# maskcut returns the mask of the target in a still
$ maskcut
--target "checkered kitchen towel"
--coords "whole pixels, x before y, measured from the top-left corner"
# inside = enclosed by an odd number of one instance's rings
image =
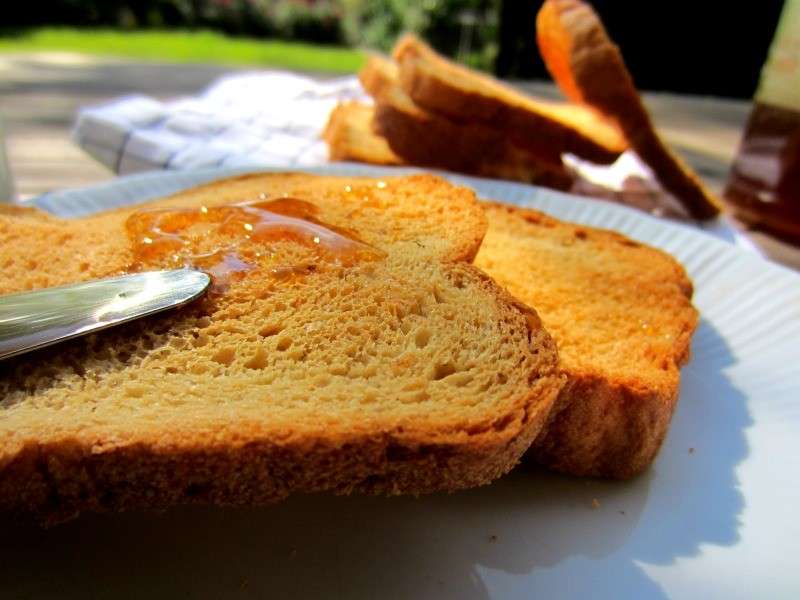
[[[94,158],[119,174],[158,169],[180,169],[220,167],[307,166],[325,163],[328,157],[327,148],[320,135],[334,106],[341,100],[370,100],[355,77],[346,77],[322,82],[286,72],[260,72],[233,75],[221,79],[197,96],[162,103],[146,96],[128,96],[103,105],[85,108],[80,111],[73,133],[75,141]]]

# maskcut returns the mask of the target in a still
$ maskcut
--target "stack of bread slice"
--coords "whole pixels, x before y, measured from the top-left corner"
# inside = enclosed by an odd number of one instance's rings
[[[414,36],[406,35],[397,45],[392,58],[373,54],[359,74],[362,85],[375,101],[374,107],[350,102],[336,109],[325,131],[332,158],[380,163],[367,154],[359,141],[383,139],[399,161],[410,164],[439,168],[490,177],[542,184],[561,189],[569,189],[573,176],[562,162],[562,153],[572,153],[594,162],[611,163],[628,147],[619,130],[592,109],[571,104],[532,99],[494,80],[447,61]],[[373,112],[371,120],[364,117],[369,111]]]
[[[580,0],[546,0],[537,18],[537,36],[543,59],[568,102],[553,102],[531,97],[502,82],[449,61],[413,35],[406,35],[397,42],[391,58],[373,55],[359,74],[362,84],[374,100],[374,107],[350,103],[335,110],[326,132],[332,159],[387,164],[387,156],[398,162],[543,185],[557,189],[582,191],[586,186],[575,185],[577,175],[562,162],[567,153],[587,163],[612,164],[624,150],[632,149],[652,170],[665,195],[676,200],[691,218],[706,219],[718,215],[722,204],[658,136],[634,86],[617,47],[611,42],[594,10]]]

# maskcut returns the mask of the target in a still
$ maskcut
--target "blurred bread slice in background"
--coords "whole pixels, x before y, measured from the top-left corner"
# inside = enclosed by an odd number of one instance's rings
[[[373,128],[375,132],[386,139],[391,150],[409,164],[443,169],[481,176],[540,184],[559,189],[567,189],[574,179],[556,156],[544,161],[540,156],[512,143],[501,131],[480,123],[461,123],[428,111],[414,103],[399,84],[399,73],[396,64],[386,57],[373,54],[358,75],[362,84],[375,101]]]
[[[331,113],[323,134],[323,139],[327,142],[329,150],[329,159],[336,161],[353,161],[379,165],[398,165],[403,164],[403,160],[393,152],[386,139],[374,132],[372,128],[374,113],[374,106],[352,101],[339,103]]]
[[[659,137],[635,87],[618,48],[609,37],[601,21],[590,5],[578,0],[546,0],[538,13],[536,27],[538,45],[546,66],[562,92],[573,102],[596,109],[617,124],[632,148],[652,170],[659,183],[685,205],[693,217],[700,219],[712,218],[722,210],[722,203],[705,185],[702,181]]]
[[[401,86],[414,102],[425,109],[460,122],[482,123],[497,130],[517,144],[546,159],[566,153],[571,153],[591,162],[605,164],[613,162],[627,147],[627,142],[615,125],[593,109],[574,104],[553,102],[535,98],[493,78],[457,64],[444,58],[415,36],[409,34],[399,39],[392,54],[398,65]]]

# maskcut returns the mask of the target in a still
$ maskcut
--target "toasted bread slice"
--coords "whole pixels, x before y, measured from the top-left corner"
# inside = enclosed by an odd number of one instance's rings
[[[652,170],[663,187],[681,201],[695,218],[703,219],[715,217],[722,209],[721,201],[705,186],[700,178],[671,151],[658,135],[636,89],[618,48],[610,39],[598,16],[589,5],[579,0],[546,0],[537,16],[537,39],[542,57],[553,78],[566,96],[575,102],[597,109],[617,123],[633,149]]]
[[[392,55],[399,65],[401,85],[414,102],[427,110],[460,122],[483,123],[496,129],[519,145],[536,154],[546,157],[554,154],[571,153],[594,162],[604,164],[613,162],[627,147],[627,143],[618,128],[593,109],[571,104],[549,102],[528,96],[493,78],[476,72],[447,60],[414,36],[406,34],[396,45]]]
[[[690,339],[699,319],[691,303],[692,285],[682,267],[667,254],[612,232],[562,222],[535,211],[494,204],[486,204],[489,229],[475,262],[523,302],[535,307],[558,345],[561,365],[569,380],[562,390],[552,419],[529,453],[545,466],[571,474],[626,478],[641,472],[653,461],[666,434],[677,400],[681,365],[689,359]]]
[[[511,143],[499,130],[479,124],[464,125],[422,109],[410,99],[399,85],[397,66],[390,59],[374,54],[359,74],[363,87],[376,99],[374,129],[386,139],[392,150],[410,164],[432,167],[489,177],[541,184],[560,189],[567,189],[573,183],[573,176],[563,166],[560,155],[554,154],[547,160]]]
[[[403,160],[393,152],[385,138],[375,133],[372,128],[372,123],[374,115],[374,108],[369,105],[353,101],[339,103],[331,113],[323,134],[323,138],[327,142],[329,150],[329,156],[331,160],[353,161],[382,165],[396,165],[403,164]]]
[[[216,206],[263,198],[294,198],[313,203],[315,227],[329,228],[325,236],[359,236],[346,239],[373,254],[348,261],[341,260],[334,245],[323,252],[319,237],[306,244],[293,235],[271,239],[260,252],[246,255],[253,269],[229,283],[229,288],[185,309],[83,338],[0,364],[0,507],[39,513],[52,520],[74,516],[78,511],[168,506],[192,501],[244,505],[276,501],[294,492],[328,491],[398,494],[453,490],[486,483],[511,469],[544,425],[562,383],[555,347],[533,310],[519,303],[470,263],[486,230],[485,218],[472,192],[428,175],[384,179],[321,177],[297,174],[245,176],[201,186],[153,203],[76,220],[61,220],[36,213],[0,212],[1,294],[125,272],[137,259],[138,233],[129,239],[129,221],[163,213],[135,212],[163,207],[188,209],[181,215],[216,214]],[[207,230],[181,218],[162,226],[203,236]],[[232,222],[226,220],[208,243],[214,246]]]

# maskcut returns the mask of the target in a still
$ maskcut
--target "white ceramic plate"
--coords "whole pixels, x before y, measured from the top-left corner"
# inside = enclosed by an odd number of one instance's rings
[[[618,230],[671,252],[685,265],[694,281],[702,320],[693,342],[694,357],[683,373],[681,399],[667,440],[652,470],[632,482],[608,482],[566,478],[523,466],[489,487],[454,494],[412,498],[333,497],[328,495],[296,497],[276,506],[254,509],[180,508],[164,514],[90,515],[47,532],[0,521],[0,597],[121,598],[607,598],[800,598],[800,390],[800,276],[690,227],[661,222],[625,208],[520,185],[456,177],[485,196],[537,207],[561,218]],[[209,172],[148,174],[92,188],[48,195],[35,203],[61,215],[77,215],[162,194],[229,173]],[[390,171],[340,165],[321,170],[349,173]]]

